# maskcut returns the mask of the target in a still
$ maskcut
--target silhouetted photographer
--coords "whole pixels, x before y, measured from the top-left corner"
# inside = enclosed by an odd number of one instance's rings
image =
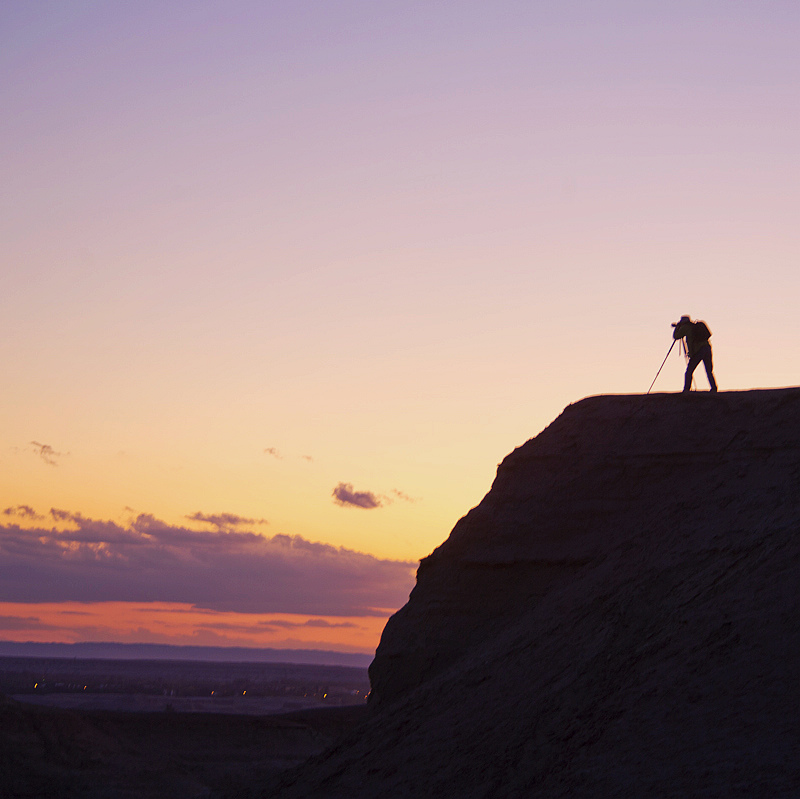
[[[683,345],[684,351],[689,357],[686,371],[683,392],[685,393],[690,391],[694,371],[702,360],[704,364],[711,392],[717,392],[717,385],[713,375],[712,349],[709,341],[711,332],[706,324],[701,321],[692,322],[689,316],[682,316],[679,322],[671,324],[675,329],[673,333],[673,340],[685,339]]]

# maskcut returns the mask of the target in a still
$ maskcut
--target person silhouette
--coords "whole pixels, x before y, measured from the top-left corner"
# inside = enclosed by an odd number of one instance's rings
[[[694,371],[702,360],[704,364],[711,392],[717,392],[717,385],[713,373],[713,365],[712,350],[709,339],[712,334],[706,324],[701,321],[692,322],[689,316],[682,316],[678,322],[674,324],[673,340],[686,339],[685,347],[689,357],[685,376],[683,394],[690,391]]]

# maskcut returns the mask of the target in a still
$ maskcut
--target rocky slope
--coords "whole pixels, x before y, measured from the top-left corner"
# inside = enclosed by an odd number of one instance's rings
[[[285,797],[354,797],[759,796],[800,796],[800,568],[800,388],[713,394],[592,397],[569,407],[551,426],[503,460],[489,495],[456,525],[448,540],[421,563],[411,600],[388,622],[370,672],[373,687],[371,719],[329,752],[287,776],[280,790],[263,793]]]

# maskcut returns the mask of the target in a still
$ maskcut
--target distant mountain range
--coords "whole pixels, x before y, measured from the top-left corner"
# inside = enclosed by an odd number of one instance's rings
[[[289,663],[298,664],[333,665],[367,668],[374,655],[358,653],[345,653],[321,650],[279,649],[239,647],[217,647],[185,645],[110,643],[103,642],[61,643],[17,642],[0,641],[0,656],[129,660],[177,660],[223,662]]]

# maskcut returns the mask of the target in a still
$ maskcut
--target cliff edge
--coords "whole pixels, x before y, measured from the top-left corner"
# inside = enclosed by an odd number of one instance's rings
[[[388,621],[371,669],[371,719],[332,750],[288,777],[276,795],[341,797],[692,796],[797,796],[800,792],[800,726],[795,719],[800,698],[800,388],[710,394],[591,397],[568,407],[546,430],[504,458],[488,496],[456,525],[448,539],[421,563],[409,603]]]

